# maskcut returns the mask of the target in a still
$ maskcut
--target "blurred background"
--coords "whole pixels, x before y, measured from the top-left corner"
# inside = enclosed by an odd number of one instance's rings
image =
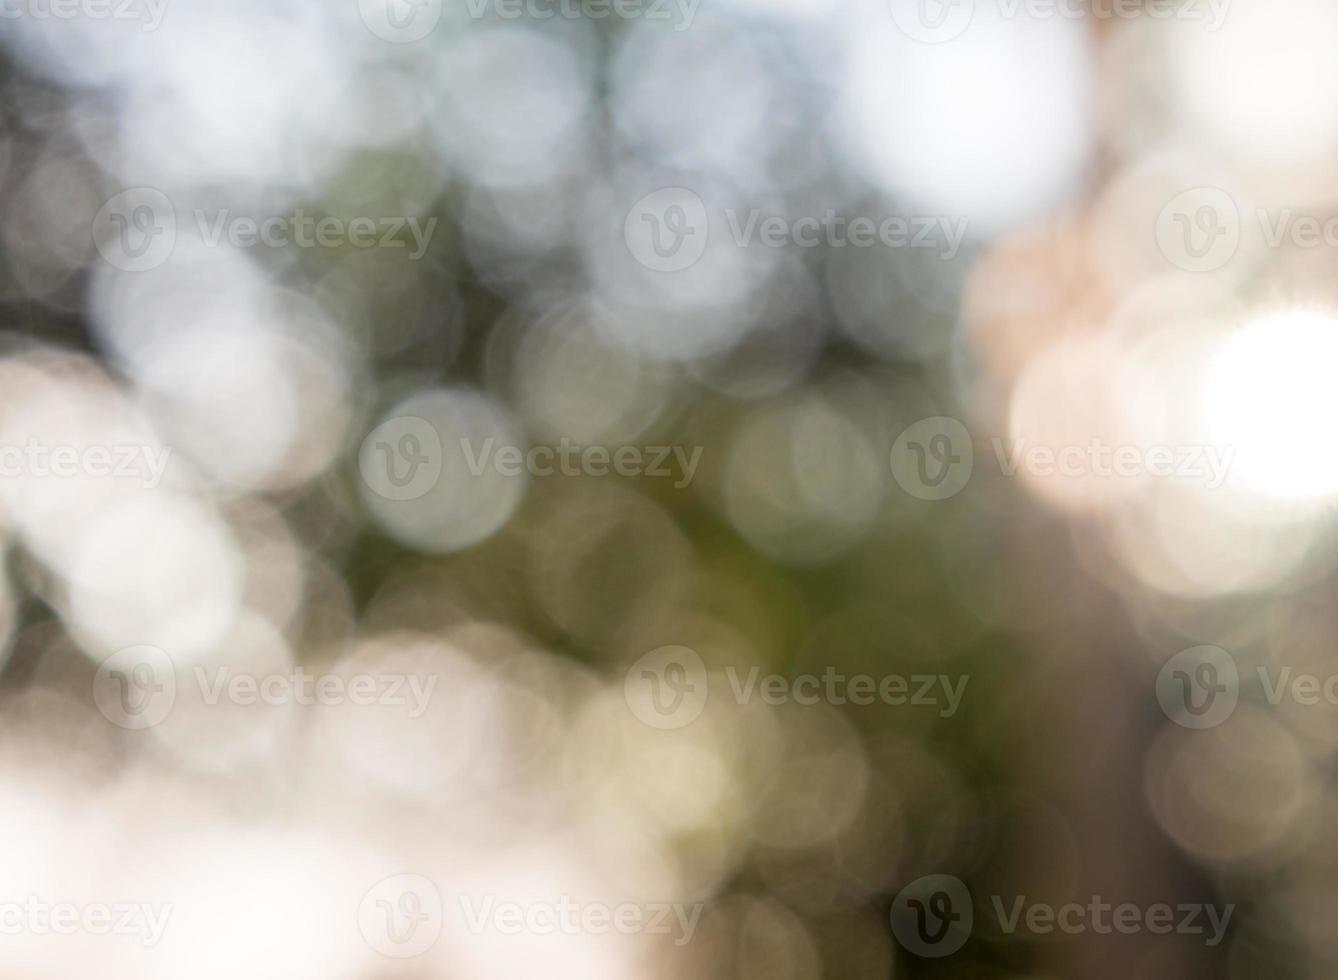
[[[1338,337],[1338,8],[1321,0],[2,0],[0,11],[0,848],[0,973],[13,978],[729,978],[1316,978],[1332,976],[1338,699],[1332,653]],[[1225,937],[1183,931],[1007,928],[993,909],[1027,903],[1231,908]],[[903,888],[945,874],[969,888],[975,923],[951,950],[916,949],[892,916]],[[672,912],[661,925],[547,927],[539,914],[562,905]],[[123,908],[164,925],[138,933],[89,910]],[[33,905],[72,907],[80,925],[60,929]]]

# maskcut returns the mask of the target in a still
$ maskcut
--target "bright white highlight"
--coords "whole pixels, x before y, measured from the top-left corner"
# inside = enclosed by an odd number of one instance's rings
[[[1321,153],[1338,141],[1338,64],[1331,54],[1338,41],[1338,10],[1327,0],[1236,0],[1218,32],[1204,31],[1201,24],[1182,23],[1170,52],[1178,95],[1190,121],[1237,153],[1257,159],[1285,161]]]
[[[978,4],[970,28],[947,44],[917,43],[894,28],[885,10],[856,17],[842,100],[834,124],[857,164],[871,179],[921,214],[964,215],[972,237],[985,237],[1039,216],[1069,197],[1079,184],[1087,160],[1090,138],[1090,56],[1085,25],[1071,18],[1028,19],[1022,16],[1005,18],[993,4]]]
[[[1233,472],[1245,485],[1270,496],[1286,498],[1312,498],[1338,492],[1338,455],[1332,451],[1333,423],[1338,417],[1338,389],[1331,374],[1338,361],[1338,319],[1323,312],[1297,309],[1270,313],[1257,317],[1227,343],[1212,365],[1206,388],[1206,407],[1215,442],[1236,448]]]

